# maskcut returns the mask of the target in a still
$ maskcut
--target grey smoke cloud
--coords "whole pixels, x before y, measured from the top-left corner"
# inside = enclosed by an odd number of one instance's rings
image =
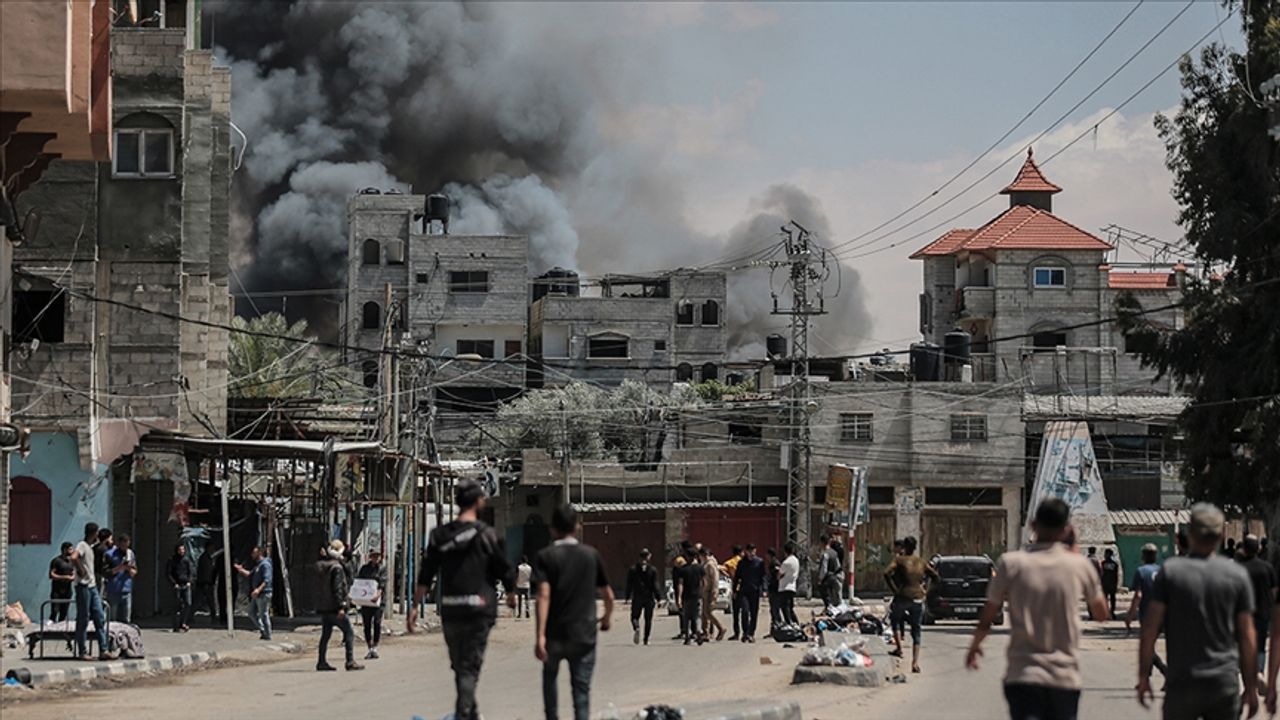
[[[251,259],[241,273],[252,290],[342,286],[345,205],[350,194],[365,186],[448,192],[454,203],[451,231],[528,233],[534,274],[553,266],[575,267],[591,275],[690,266],[769,240],[791,216],[825,235],[826,219],[812,198],[796,187],[774,186],[751,204],[748,217],[722,236],[698,233],[685,220],[698,210],[659,151],[602,139],[600,117],[627,108],[626,89],[648,65],[573,24],[530,21],[533,9],[514,4],[292,2],[269,3],[211,0],[205,3],[206,28],[216,27],[217,51],[233,71],[233,119],[251,139],[243,171],[236,176],[234,204],[239,226],[253,229],[235,255]],[[731,277],[729,319],[734,347],[758,357],[773,319],[767,278],[755,271]],[[866,327],[859,303],[851,302],[831,336],[837,340],[843,327]],[[857,282],[846,272],[844,297],[857,298]],[[313,312],[331,316],[329,306]]]

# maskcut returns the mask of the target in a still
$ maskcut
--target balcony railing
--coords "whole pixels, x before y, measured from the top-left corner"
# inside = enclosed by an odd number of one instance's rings
[[[990,318],[994,316],[994,295],[995,289],[991,287],[971,286],[962,289],[958,296],[959,305],[958,309],[960,317],[975,318]]]

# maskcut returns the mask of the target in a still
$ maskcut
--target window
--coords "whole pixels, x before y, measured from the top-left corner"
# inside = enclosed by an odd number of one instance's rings
[[[1002,495],[1000,487],[925,487],[925,505],[998,506],[1002,505]]]
[[[1059,346],[1068,346],[1067,332],[1063,331],[1054,330],[1052,331],[1043,331],[1034,333],[1033,338],[1033,347],[1038,352],[1053,351]]]
[[[59,343],[64,341],[66,304],[66,293],[58,289],[17,291],[13,292],[13,306],[11,319],[13,338],[15,343],[25,343],[35,340],[45,343]]]
[[[519,340],[506,340],[504,343],[504,357],[510,358],[521,355],[523,351],[522,342]]]
[[[694,308],[692,303],[682,302],[677,305],[676,320],[676,325],[694,325]]]
[[[1128,333],[1124,335],[1124,352],[1131,354],[1149,354],[1155,352],[1158,347],[1158,336],[1153,332],[1140,332],[1136,333]]]
[[[430,277],[428,273],[416,273],[415,279],[417,283],[421,284],[425,284],[429,282],[429,277]]]
[[[665,340],[654,340],[654,352],[665,352],[667,348],[667,344]]]
[[[868,503],[871,505],[891,505],[894,503],[895,491],[893,486],[870,486],[868,489]]]
[[[602,334],[588,338],[588,358],[621,359],[629,358],[629,340],[626,336],[610,334]]]
[[[867,412],[859,412],[855,413],[840,413],[840,437],[842,442],[870,442],[873,438],[872,427],[873,413]]]
[[[405,262],[404,257],[405,243],[401,240],[391,240],[387,246],[387,263],[390,265],[401,265]]]
[[[761,444],[762,440],[762,428],[760,424],[745,422],[740,423],[730,422],[728,425],[728,430],[731,443],[736,444]]]
[[[12,477],[10,482],[8,543],[13,544],[51,544],[52,495],[49,487],[36,478],[27,476]]]
[[[456,351],[458,355],[476,355],[482,358],[491,359],[494,357],[495,343],[493,340],[480,340],[458,339],[456,342]]]
[[[950,433],[952,441],[987,441],[987,415],[978,413],[951,414],[950,421]]]
[[[702,307],[701,325],[706,326],[719,326],[719,304],[714,300],[707,300]]]
[[[113,156],[113,175],[119,177],[154,177],[166,178],[174,176],[173,149],[173,129],[117,129],[115,133],[115,146]]]
[[[365,360],[362,364],[363,385],[368,388],[373,388],[378,384],[379,376],[379,367],[377,361],[373,360]]]
[[[380,265],[381,245],[377,240],[371,238],[365,240],[362,247],[362,263],[365,265]]]
[[[449,293],[487,293],[489,289],[489,273],[485,271],[450,271],[449,276]]]
[[[1065,268],[1044,267],[1036,267],[1034,270],[1034,286],[1038,288],[1066,288],[1066,272]]]
[[[701,369],[701,376],[703,382],[713,381],[718,379],[718,367],[712,363],[705,363]]]
[[[693,368],[691,364],[687,363],[680,363],[676,368],[676,382],[688,382],[692,381],[693,375]]]
[[[381,309],[377,302],[370,301],[365,303],[362,308],[362,329],[379,329],[381,326]]]

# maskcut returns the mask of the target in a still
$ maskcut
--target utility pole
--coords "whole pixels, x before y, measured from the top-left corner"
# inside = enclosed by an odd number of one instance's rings
[[[780,308],[775,293],[773,314],[789,316],[791,320],[791,341],[789,356],[791,363],[791,400],[788,413],[790,435],[787,495],[787,517],[788,539],[794,543],[801,558],[808,558],[811,533],[812,503],[811,473],[812,453],[810,419],[816,407],[811,397],[808,339],[812,317],[826,313],[823,284],[828,274],[828,260],[826,251],[813,246],[810,232],[794,220],[781,228],[785,241],[786,259],[768,262],[773,269],[786,268],[792,292],[790,306]]]

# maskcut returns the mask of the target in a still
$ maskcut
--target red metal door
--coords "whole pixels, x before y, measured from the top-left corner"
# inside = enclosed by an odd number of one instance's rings
[[[696,542],[700,542],[711,549],[719,560],[729,558],[731,546],[752,543],[757,546],[759,555],[763,558],[766,548],[780,548],[784,530],[782,507],[742,507],[738,508],[698,508],[685,510],[686,539]]]

